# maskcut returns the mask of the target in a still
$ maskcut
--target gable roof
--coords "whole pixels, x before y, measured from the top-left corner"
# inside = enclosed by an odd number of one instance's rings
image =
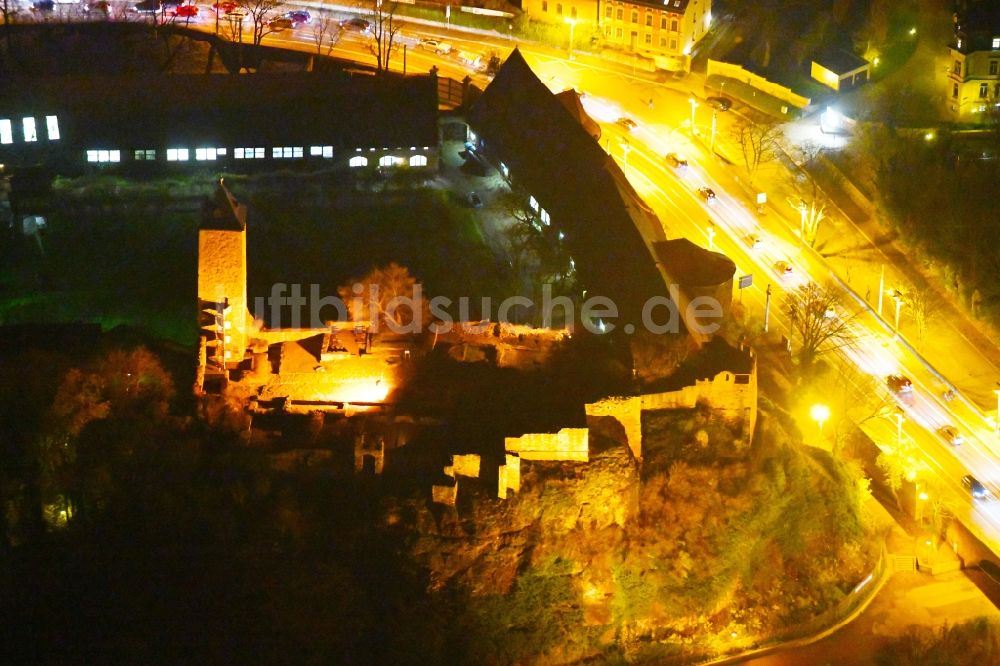
[[[818,53],[813,56],[812,60],[826,69],[839,75],[843,75],[851,73],[869,66],[869,61],[845,50],[841,49],[829,49]]]
[[[646,299],[668,293],[648,248],[654,241],[665,240],[662,224],[633,189],[618,166],[531,70],[516,48],[468,114],[469,122],[483,140],[485,151],[506,164],[515,180],[523,185],[551,215],[552,224],[564,232],[566,244],[574,259],[579,280],[591,294],[608,296],[615,301],[622,319],[637,321]]]

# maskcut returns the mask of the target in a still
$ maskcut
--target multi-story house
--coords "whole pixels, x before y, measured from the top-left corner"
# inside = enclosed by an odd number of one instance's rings
[[[689,68],[690,55],[694,46],[709,29],[711,20],[711,0],[522,0],[523,10],[531,19],[549,23],[562,23],[574,28],[578,39],[595,32],[602,36],[605,44],[652,59],[660,69],[684,70]]]
[[[948,104],[954,121],[978,122],[991,105],[1000,104],[1000,4],[993,0],[967,0],[959,3],[955,14],[954,36],[949,48],[951,58],[948,77]]]
[[[599,25],[606,43],[653,59],[658,68],[672,70],[689,70],[690,56],[694,46],[709,29],[711,21],[711,0],[599,0]]]

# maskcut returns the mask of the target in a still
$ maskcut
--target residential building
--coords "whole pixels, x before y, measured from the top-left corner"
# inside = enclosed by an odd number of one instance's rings
[[[705,34],[711,26],[711,0],[599,0],[599,27],[606,44],[626,50],[652,59],[658,68],[677,71],[690,69],[690,57],[696,44]]]
[[[1000,5],[994,0],[967,0],[958,4],[954,19],[954,34],[952,42],[949,46],[950,62],[947,84],[949,88],[947,94],[949,109],[955,122],[978,122],[990,106],[1000,104]]]
[[[583,24],[588,24],[590,28],[596,27],[597,23],[599,0],[522,0],[521,5],[523,11],[533,20],[549,23],[562,23],[567,24],[578,21],[578,30],[584,30]],[[578,32],[577,36],[583,36],[583,32]]]

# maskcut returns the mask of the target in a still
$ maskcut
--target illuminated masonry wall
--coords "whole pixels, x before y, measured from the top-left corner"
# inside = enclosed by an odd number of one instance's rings
[[[750,374],[736,374],[729,372],[721,372],[711,379],[699,380],[693,385],[684,387],[676,391],[657,393],[631,397],[611,397],[586,406],[587,418],[608,416],[617,419],[625,431],[629,446],[636,458],[641,458],[642,452],[641,429],[641,415],[643,411],[674,409],[691,409],[701,402],[706,404],[724,418],[731,421],[743,421],[748,443],[754,431],[757,413],[757,388],[756,367]]]
[[[480,472],[480,456],[476,454],[451,455],[450,464],[444,467],[443,472],[451,480],[444,484],[436,484],[432,486],[432,498],[434,502],[453,506],[457,502],[458,484],[458,476],[464,476],[478,479]]]

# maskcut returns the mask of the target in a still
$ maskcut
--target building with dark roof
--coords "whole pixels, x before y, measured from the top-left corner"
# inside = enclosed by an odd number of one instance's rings
[[[0,163],[11,165],[44,164],[69,172],[83,168],[183,168],[194,164],[235,165],[246,168],[255,164],[311,162],[328,166],[436,167],[438,148],[436,76],[374,76],[301,72],[245,75],[181,75],[51,78],[0,81]]]
[[[954,120],[966,122],[981,122],[983,115],[991,105],[1000,104],[1000,5],[994,0],[965,0],[957,3],[954,19],[954,36],[949,46],[951,64],[948,75],[948,91],[949,109]]]
[[[871,72],[871,63],[861,57],[842,49],[827,49],[814,55],[811,62],[811,78],[837,91],[849,89],[869,80]]]
[[[467,115],[478,149],[500,167],[500,171],[531,194],[529,203],[543,219],[563,232],[566,245],[574,259],[579,280],[589,295],[604,295],[615,301],[621,320],[638,324],[642,319],[643,307],[653,299],[674,298],[682,319],[686,318],[688,294],[668,291],[668,285],[682,284],[674,276],[673,267],[655,261],[653,247],[666,239],[662,223],[631,186],[617,164],[531,70],[516,48]],[[700,344],[708,336],[695,336]]]

